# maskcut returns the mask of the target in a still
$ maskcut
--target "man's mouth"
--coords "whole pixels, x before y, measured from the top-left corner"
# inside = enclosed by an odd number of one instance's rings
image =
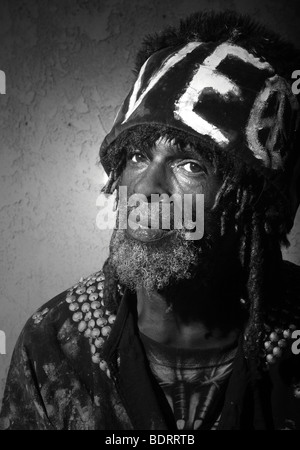
[[[129,217],[128,222],[128,226],[126,230],[127,234],[132,238],[139,241],[146,242],[151,242],[160,240],[173,233],[176,230],[165,229],[151,228],[141,222],[138,223],[132,222]]]

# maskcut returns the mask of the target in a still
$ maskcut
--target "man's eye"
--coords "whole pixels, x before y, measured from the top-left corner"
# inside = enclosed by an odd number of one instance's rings
[[[138,152],[136,152],[132,153],[129,157],[129,159],[135,163],[139,163],[144,162],[146,158],[142,153]]]
[[[189,163],[182,164],[181,167],[183,167],[186,172],[194,174],[200,173],[204,171],[202,167],[198,164],[194,162],[187,162]]]

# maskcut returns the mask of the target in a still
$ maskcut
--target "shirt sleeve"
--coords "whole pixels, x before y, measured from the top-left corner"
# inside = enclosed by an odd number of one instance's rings
[[[37,375],[35,369],[35,364],[29,354],[29,350],[26,346],[26,327],[21,334],[14,350],[8,374],[3,400],[2,409],[0,415],[0,429],[20,430],[24,429],[29,430],[43,430],[54,429],[47,415],[47,411],[43,402]]]

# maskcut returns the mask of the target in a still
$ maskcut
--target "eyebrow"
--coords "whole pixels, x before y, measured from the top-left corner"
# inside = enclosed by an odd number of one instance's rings
[[[181,143],[174,143],[167,141],[165,143],[171,151],[178,154],[178,155],[186,157],[190,157],[197,160],[201,159],[208,163],[212,165],[212,164],[211,160],[207,154],[207,149],[202,150],[204,154],[202,154],[197,150],[190,144],[184,144],[184,147],[179,144]],[[158,145],[156,141],[155,145],[149,149],[147,150],[153,150],[154,146]],[[205,153],[206,150],[206,155]]]

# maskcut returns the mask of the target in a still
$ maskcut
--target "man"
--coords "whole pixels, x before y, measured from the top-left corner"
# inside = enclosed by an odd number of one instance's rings
[[[103,268],[45,304],[27,323],[16,345],[7,381],[0,424],[5,429],[108,429],[189,430],[216,429],[300,429],[300,364],[294,332],[300,325],[299,296],[299,268],[282,260],[281,245],[286,244],[299,202],[299,104],[291,89],[291,74],[300,65],[299,53],[290,45],[247,18],[229,12],[220,14],[198,13],[182,22],[180,27],[147,39],[137,57],[135,82],[119,113],[112,129],[101,146],[101,161],[109,177],[104,192],[118,194],[121,187],[127,189],[127,200],[136,193],[144,198],[140,211],[140,226],[118,227],[119,216],[110,244],[110,255]],[[184,203],[185,194],[191,194],[194,207],[197,194],[204,194],[204,234],[202,239],[191,239],[190,227],[151,228],[148,221],[153,207],[157,207],[158,217],[163,220],[163,204],[176,193]],[[136,209],[129,206],[127,215]]]

